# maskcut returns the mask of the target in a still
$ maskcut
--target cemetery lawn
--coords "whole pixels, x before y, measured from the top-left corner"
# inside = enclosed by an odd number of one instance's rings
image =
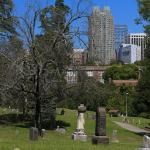
[[[46,131],[46,135],[42,138],[41,139],[40,137],[38,141],[29,141],[29,128],[28,128],[22,123],[13,124],[5,125],[0,124],[0,150],[12,150],[16,147],[17,147],[21,150],[134,150],[142,145],[142,137],[126,130],[121,128],[110,120],[110,119],[107,115],[107,134],[110,138],[110,144],[106,145],[92,145],[91,140],[92,135],[94,135],[95,127],[95,121],[91,119],[91,114],[94,114],[94,112],[86,112],[85,116],[86,122],[85,126],[86,132],[88,136],[88,141],[86,142],[74,141],[71,139],[71,134],[75,131],[76,127],[76,119],[77,115],[76,111],[70,110],[65,109],[65,114],[64,116],[58,115],[56,120],[60,120],[70,124],[70,125],[71,126],[67,127],[67,131],[65,134],[61,134],[55,131]],[[111,142],[112,130],[118,130],[118,138],[120,142],[118,143],[113,143]]]

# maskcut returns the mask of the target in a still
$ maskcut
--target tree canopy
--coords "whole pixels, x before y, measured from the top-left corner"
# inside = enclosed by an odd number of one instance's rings
[[[109,79],[110,78],[114,80],[125,80],[134,79],[138,79],[138,73],[139,75],[138,67],[136,65],[132,64],[127,64],[129,65],[114,65],[110,67],[105,71],[103,76],[105,81],[108,81]]]

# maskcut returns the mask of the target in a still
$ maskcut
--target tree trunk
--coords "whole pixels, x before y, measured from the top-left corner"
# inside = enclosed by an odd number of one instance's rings
[[[36,86],[36,92],[35,97],[36,101],[35,114],[35,127],[38,128],[39,134],[41,137],[41,110],[40,95],[40,78],[39,71],[40,73],[39,68],[39,66],[37,66],[37,72],[36,77],[37,75],[36,80],[36,84],[35,82]]]

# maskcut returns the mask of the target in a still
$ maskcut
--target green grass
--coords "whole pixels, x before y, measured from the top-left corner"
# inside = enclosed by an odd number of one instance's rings
[[[111,143],[107,145],[92,145],[91,140],[92,135],[94,135],[95,125],[95,121],[91,119],[90,115],[94,113],[93,112],[89,112],[85,115],[86,123],[85,127],[88,137],[88,142],[74,141],[71,138],[71,134],[75,131],[76,127],[76,123],[77,113],[76,111],[69,110],[65,110],[65,115],[63,116],[58,115],[56,120],[61,120],[71,124],[71,126],[67,128],[67,130],[66,134],[62,134],[58,133],[55,131],[46,131],[46,136],[45,134],[44,138],[39,138],[39,140],[34,142],[30,141],[29,140],[28,136],[29,132],[29,129],[25,128],[18,127],[14,124],[10,126],[11,125],[8,126],[0,125],[0,150],[13,150],[14,147],[18,147],[22,150],[100,150],[98,149],[105,150],[134,150],[140,146],[141,146],[142,142],[142,137],[121,128],[112,122],[108,116],[107,119],[107,134],[110,138],[111,141],[112,130],[118,130],[118,138],[120,142],[118,143]]]
[[[148,127],[150,127],[150,119],[148,119],[140,117],[128,117],[129,123],[140,128],[143,128],[147,126]],[[122,122],[123,118],[124,117],[113,117],[112,119],[113,121],[117,121]]]

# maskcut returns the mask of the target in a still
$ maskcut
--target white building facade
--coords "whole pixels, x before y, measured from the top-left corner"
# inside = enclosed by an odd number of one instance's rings
[[[135,61],[140,61],[141,59],[141,47],[136,45],[130,44],[122,44],[119,51],[120,53],[120,60],[125,64],[131,64],[137,62]]]
[[[129,44],[131,44],[136,45],[141,47],[141,58],[143,61],[145,56],[144,55],[144,51],[146,47],[146,39],[147,35],[144,33],[130,33],[127,37],[126,43]]]

